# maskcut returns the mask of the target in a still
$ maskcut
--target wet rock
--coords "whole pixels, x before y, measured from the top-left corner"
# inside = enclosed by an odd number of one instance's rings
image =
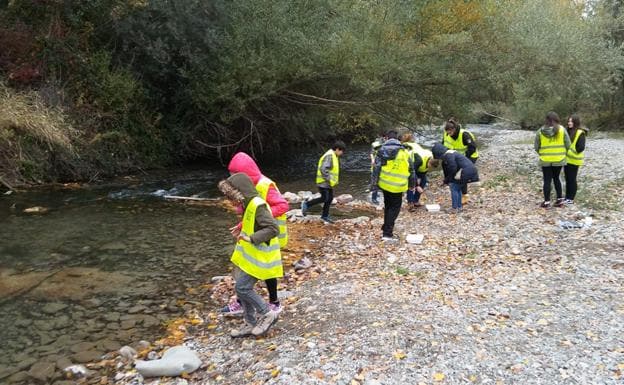
[[[109,322],[115,322],[119,321],[120,317],[120,313],[118,312],[110,312],[104,315],[104,319]]]
[[[72,323],[70,317],[66,315],[62,315],[64,316],[57,317],[54,322],[55,329],[61,329],[69,327]]]
[[[86,351],[81,351],[73,355],[71,358],[74,362],[81,363],[87,363],[95,361],[99,361],[101,357],[103,354],[103,352],[94,350],[88,350]]]
[[[100,250],[109,251],[117,251],[124,250],[128,247],[124,243],[119,241],[114,241],[116,242],[111,242],[100,247]]]
[[[70,347],[70,350],[75,353],[81,352],[93,349],[95,346],[95,344],[91,342],[80,342]]]
[[[16,367],[18,371],[24,370],[30,368],[33,364],[37,362],[38,361],[34,358],[31,357],[21,360],[14,366]]]
[[[156,317],[148,315],[145,315],[143,318],[143,326],[147,328],[159,325],[160,321]]]
[[[121,357],[129,361],[134,359],[134,358],[137,354],[136,350],[128,346],[124,346],[118,350]]]
[[[33,320],[29,318],[20,318],[16,320],[15,319],[14,325],[18,327],[29,327],[33,322]]]
[[[55,327],[55,323],[49,320],[36,320],[38,321],[34,321],[34,326],[38,329],[42,331],[49,331],[53,330]]]
[[[73,365],[73,363],[69,358],[65,357],[61,357],[57,359],[55,363],[57,368],[58,369],[62,371],[66,368],[72,365]]]
[[[122,321],[119,327],[120,328],[123,330],[127,330],[132,328],[136,326],[137,323],[136,320],[130,319],[128,320]]]
[[[54,303],[49,303],[45,305],[40,310],[47,314],[55,314],[59,312],[68,308],[68,305],[63,303],[56,302]]]
[[[41,382],[47,382],[47,380],[53,377],[56,369],[55,363],[42,361],[33,364],[28,372],[29,376]]]
[[[107,351],[116,351],[121,348],[121,344],[118,342],[114,340],[108,339],[104,339],[97,342],[97,347],[102,350]]]
[[[1,369],[0,370],[0,380],[1,380],[14,374],[20,371],[15,367],[6,367]]]
[[[26,381],[29,377],[28,372],[24,371],[23,371],[16,373],[7,378],[7,382],[11,384],[14,383],[22,383]]]
[[[143,311],[147,308],[145,306],[141,305],[137,305],[132,307],[128,310],[129,315],[130,314],[135,314]]]

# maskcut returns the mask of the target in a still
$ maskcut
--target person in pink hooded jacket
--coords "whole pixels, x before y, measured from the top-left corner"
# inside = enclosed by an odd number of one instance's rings
[[[280,228],[280,232],[278,238],[281,248],[285,247],[288,240],[286,224],[286,213],[289,209],[289,204],[284,198],[275,184],[272,180],[262,174],[255,161],[247,154],[243,152],[238,152],[232,158],[228,166],[228,170],[231,174],[240,173],[246,174],[252,181],[261,197],[266,201],[270,208],[272,215],[278,222]],[[269,294],[269,305],[270,309],[278,312],[282,310],[277,294],[277,279],[273,278],[265,281]],[[242,307],[237,300],[232,302],[223,308],[221,312],[231,315],[242,314]],[[235,237],[240,233],[241,227],[241,223],[229,229]]]

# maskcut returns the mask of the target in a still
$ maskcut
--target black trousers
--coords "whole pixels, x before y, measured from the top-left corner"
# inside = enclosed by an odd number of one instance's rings
[[[562,166],[549,166],[545,167],[542,167],[543,175],[543,185],[544,201],[550,201],[551,191],[551,183],[555,185],[556,197],[558,199],[563,197],[562,190],[562,186],[561,182],[560,177]]]
[[[393,237],[393,231],[395,222],[400,212],[402,201],[403,193],[395,193],[386,191],[382,189],[384,198],[384,223],[382,227],[383,236],[389,237]]]
[[[331,203],[333,200],[333,189],[331,188],[318,187],[320,194],[321,192],[321,197],[311,200],[307,202],[308,207],[321,203],[323,203],[322,217],[327,218],[329,217],[329,211]]]
[[[564,168],[565,181],[566,185],[565,198],[573,201],[576,195],[578,186],[577,183],[577,178],[579,169],[578,165],[567,164]]]

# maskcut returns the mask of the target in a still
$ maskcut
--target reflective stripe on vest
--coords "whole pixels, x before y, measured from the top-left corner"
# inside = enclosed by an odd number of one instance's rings
[[[266,202],[268,193],[270,186],[273,186],[276,191],[281,194],[279,190],[275,184],[272,180],[264,176],[263,175],[255,186],[262,199]],[[279,226],[280,232],[278,236],[279,244],[282,248],[286,246],[288,241],[287,225],[287,219],[286,214],[283,214],[275,218]]]
[[[446,148],[455,150],[463,155],[465,155],[468,147],[463,144],[463,136],[464,132],[467,132],[476,144],[476,139],[472,133],[464,130],[465,129],[460,129],[458,134],[457,139],[454,139],[449,135],[445,131],[443,135],[443,143]],[[478,152],[476,149],[475,152],[469,157],[474,159],[478,158]]]
[[[330,149],[320,158],[318,164],[317,168],[316,183],[321,184],[325,182],[325,178],[323,176],[321,172],[321,166],[326,156],[332,156],[332,167],[329,171],[330,180],[329,181],[330,187],[333,187],[338,184],[339,180],[339,164],[338,157],[332,149]]]
[[[277,237],[270,239],[268,244],[255,245],[239,238],[230,261],[246,273],[260,280],[283,277],[283,269],[280,248]],[[247,206],[243,215],[241,234],[251,236],[254,232],[254,227],[257,208],[262,205],[266,205],[266,203],[261,197],[254,197]]]
[[[566,158],[566,152],[563,128],[560,125],[557,134],[553,137],[546,137],[540,130],[540,143],[539,152],[540,160],[545,163],[558,163],[563,162]]]
[[[576,152],[576,145],[578,140],[583,133],[581,129],[577,128],[576,132],[571,145],[568,151],[566,157],[568,165],[569,164],[580,166],[584,164],[584,151],[580,153]]]
[[[404,149],[400,149],[395,158],[387,161],[386,165],[382,166],[380,172],[378,183],[378,186],[382,189],[386,191],[395,193],[407,191],[410,172],[409,169],[409,159],[410,155],[408,151]]]

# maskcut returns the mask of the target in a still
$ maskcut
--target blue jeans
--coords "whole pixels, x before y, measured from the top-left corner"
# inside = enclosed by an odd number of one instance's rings
[[[420,187],[424,189],[428,185],[428,181],[426,173],[417,173],[416,175],[419,180],[420,178]],[[414,191],[414,202],[419,202],[421,194],[417,191]]]
[[[455,183],[451,182],[449,184],[451,192],[452,206],[453,209],[457,209],[462,208],[462,189],[464,185],[464,184]]]

